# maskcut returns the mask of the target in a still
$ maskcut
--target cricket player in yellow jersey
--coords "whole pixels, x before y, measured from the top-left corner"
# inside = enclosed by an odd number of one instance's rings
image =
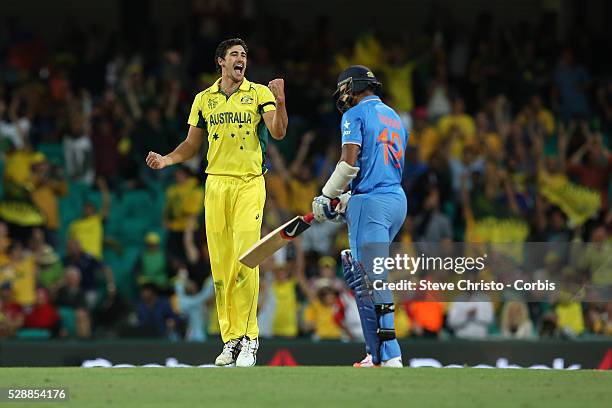
[[[210,87],[196,95],[188,121],[189,127],[187,138],[170,154],[164,156],[150,151],[145,161],[152,169],[159,169],[188,160],[200,151],[206,133],[208,138],[207,177],[205,192],[205,224],[215,290],[217,311],[224,347],[214,364],[222,366],[234,364],[244,367],[255,365],[258,346],[257,308],[259,284],[259,268],[249,268],[238,262],[239,256],[259,240],[265,199],[264,164],[268,133],[277,140],[285,137],[288,120],[286,109],[283,79],[274,79],[266,86],[250,82],[245,77],[248,50],[244,41],[236,38],[220,42],[215,54],[215,62],[222,76]]]

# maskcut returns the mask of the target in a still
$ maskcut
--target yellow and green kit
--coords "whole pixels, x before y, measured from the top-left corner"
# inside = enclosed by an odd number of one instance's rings
[[[228,96],[220,90],[220,78],[210,87],[195,96],[188,122],[190,126],[206,129],[208,144],[205,195],[205,221],[207,240],[215,288],[216,304],[222,339],[226,342],[247,335],[250,339],[258,338],[257,308],[259,285],[259,268],[249,268],[238,262],[238,257],[259,240],[266,194],[264,178],[265,166],[265,152],[269,134],[262,117],[264,113],[276,109],[274,97],[268,87],[251,82],[245,79],[236,91]]]

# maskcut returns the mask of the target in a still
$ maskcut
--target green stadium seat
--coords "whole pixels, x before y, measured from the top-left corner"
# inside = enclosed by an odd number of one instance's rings
[[[139,217],[128,217],[123,220],[116,237],[122,245],[141,245],[147,232],[151,229],[150,221],[148,217],[143,218]]]
[[[65,168],[65,159],[63,147],[63,144],[61,143],[44,142],[37,145],[37,150],[43,153],[46,157],[48,161],[54,165]]]
[[[16,339],[29,340],[43,340],[51,338],[51,331],[44,329],[26,328],[24,329],[20,329],[16,334]]]
[[[67,307],[58,307],[58,311],[61,318],[62,326],[67,332],[69,336],[76,336],[76,315],[74,309]]]
[[[137,296],[137,287],[134,275],[134,271],[135,265],[139,258],[142,251],[142,245],[126,246],[122,248],[123,250],[121,254],[114,251],[105,251],[104,256],[105,262],[113,271],[113,275],[115,279],[115,283],[120,294],[121,294],[129,299],[135,300]]]

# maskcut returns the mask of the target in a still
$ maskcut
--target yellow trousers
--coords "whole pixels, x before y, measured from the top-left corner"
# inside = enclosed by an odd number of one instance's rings
[[[239,256],[259,240],[266,194],[264,177],[260,176],[246,181],[238,177],[209,175],[206,182],[205,195],[205,223],[212,273],[214,281],[217,313],[223,342],[244,336],[254,339],[258,337],[257,310],[259,283],[259,268],[248,268],[238,261]]]

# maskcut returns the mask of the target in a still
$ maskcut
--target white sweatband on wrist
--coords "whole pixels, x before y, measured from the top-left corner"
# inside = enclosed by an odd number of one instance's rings
[[[337,198],[342,194],[350,181],[354,179],[359,171],[359,167],[353,167],[344,161],[340,161],[337,165],[334,171],[326,183],[322,190],[324,195],[330,198]]]

